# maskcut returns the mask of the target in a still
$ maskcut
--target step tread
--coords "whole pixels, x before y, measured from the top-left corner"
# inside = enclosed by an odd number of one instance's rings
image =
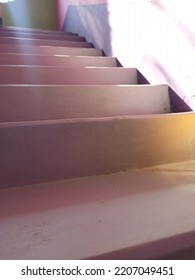
[[[75,69],[75,68],[75,67],[67,67],[60,65],[61,66],[51,65],[1,65],[0,63],[0,67],[5,69],[6,68],[11,69],[15,68],[30,69],[50,69],[54,68],[65,69],[69,68],[70,69]],[[109,69],[118,72],[125,72],[129,70],[134,69],[136,70],[136,68],[132,67],[125,67],[127,68],[121,67],[98,67],[98,68],[94,66],[87,66],[85,67],[76,67],[76,68],[77,69],[81,70],[88,69],[94,69],[98,71],[100,70],[99,68],[105,69]]]
[[[92,56],[86,56],[56,55],[42,55],[24,54],[4,53],[0,53],[0,65],[6,65],[8,66],[13,65],[17,66],[24,65],[38,65],[47,66],[51,65],[56,66],[63,66],[67,67],[67,66],[71,67],[71,65],[74,66],[88,66],[101,67],[99,66],[106,67],[116,67],[117,65],[117,61],[115,57]]]
[[[88,85],[54,85],[56,84],[48,85],[39,85],[33,84],[35,85],[30,85],[31,88],[57,88],[61,89],[72,88],[72,87],[77,88],[79,87],[84,88],[105,88],[119,88],[117,87],[124,88],[145,88],[166,88],[169,86],[166,84],[159,84],[155,85],[147,84],[127,85],[123,84],[125,85]],[[28,88],[29,86],[29,85],[22,84],[21,85],[5,84],[0,84],[0,89],[6,88],[5,89],[10,87],[10,88],[14,87],[15,88]]]
[[[185,237],[182,233],[189,233],[194,230],[195,224],[194,216],[195,208],[194,202],[195,198],[194,186],[195,174],[195,161],[190,161],[166,165],[145,169],[100,176],[88,177],[76,179],[0,190],[0,210],[1,238],[5,242],[1,242],[0,253],[0,259],[84,259],[88,258],[109,259],[144,259],[152,259],[164,257],[183,249],[189,248],[189,236]]]
[[[28,57],[36,58],[49,57],[54,57],[53,55],[43,54],[34,54],[16,53],[9,53],[7,52],[3,53],[4,52],[0,53],[0,60],[7,56],[7,57],[11,57],[13,56],[21,58]],[[70,58],[78,59],[82,58],[83,59],[92,59],[94,58],[100,60],[116,60],[116,57],[110,56],[101,56],[95,57],[84,55],[79,55],[75,56],[73,55],[69,55],[63,54],[65,55],[55,55],[55,57],[65,59],[65,58],[72,59]],[[120,68],[122,68],[121,66]],[[2,58],[1,57],[2,55]]]
[[[8,52],[2,53],[0,51],[0,56],[9,56],[26,57],[53,57],[53,55],[45,54],[32,54],[20,53]],[[55,57],[64,58],[80,58],[93,59],[93,58],[93,57],[85,55],[79,55],[75,56],[70,54],[69,56],[68,54],[60,55],[56,54]],[[116,57],[110,56],[100,56],[96,57],[96,55],[94,58],[106,60],[115,59],[116,59]],[[77,47],[76,50],[78,50]],[[91,50],[91,49],[92,48],[88,49]],[[96,48],[95,50],[97,50]],[[120,68],[122,68],[121,66]],[[66,50],[66,47],[65,48]]]
[[[3,37],[10,37],[25,38],[36,39],[40,39],[49,38],[53,40],[57,39],[57,38],[61,40],[61,39],[65,39],[67,37],[71,37],[73,40],[75,36],[76,37],[81,37],[75,34],[51,34],[45,33],[47,34],[41,33],[34,33],[16,32],[10,32],[0,30],[0,36]]]
[[[0,122],[0,129],[3,128],[11,128],[37,126],[49,126],[58,125],[75,124],[96,123],[104,123],[115,122],[131,121],[142,120],[147,122],[152,120],[155,121],[155,120],[165,122],[165,123],[171,120],[178,119],[176,120],[194,119],[195,117],[195,112],[185,112],[183,113],[179,113],[157,114],[140,115],[118,116],[105,117],[87,118],[66,119],[48,120],[34,120],[30,121],[8,122]]]
[[[43,38],[45,37],[37,38],[28,37],[16,36],[2,36],[1,31],[0,34],[0,43],[3,43],[3,41],[13,41],[14,44],[17,40],[17,43],[19,43],[23,41],[30,42],[43,42],[49,43],[51,39],[51,43],[52,42],[54,41],[57,45],[57,43],[61,44],[62,42],[71,41],[81,41],[85,42],[85,38],[81,36],[78,36],[64,35],[61,40],[61,38],[56,38],[52,36],[51,37],[53,38]],[[25,44],[24,42],[23,44]]]
[[[4,26],[0,26],[0,32],[2,31],[19,32],[23,32],[27,33],[25,32],[32,33],[44,33],[42,34],[48,33],[53,35],[58,34],[67,34],[70,35],[68,34],[78,35],[72,32],[68,32],[52,30],[42,29],[27,28],[13,27]]]
[[[0,36],[0,45],[5,45],[9,44],[14,45],[21,47],[22,45],[45,46],[64,47],[84,47],[93,48],[93,44],[85,41],[66,40],[50,40],[40,39],[14,38],[9,37],[5,38],[1,38]]]
[[[70,67],[58,66],[60,67],[52,66],[8,66],[4,65],[0,67],[0,71],[4,71],[4,75],[0,77],[0,83],[3,84],[67,84],[71,85],[78,84],[82,85],[87,84],[137,84],[137,71],[135,68],[109,67]]]
[[[87,176],[117,172],[123,170],[131,169],[150,166],[157,164],[167,163],[192,159],[195,154],[194,148],[195,140],[195,113],[182,113],[184,114],[146,115],[111,117],[40,121],[33,121],[5,123],[0,123],[0,187],[6,187],[32,183],[71,178],[81,176]]]
[[[70,55],[68,54],[75,55],[85,55],[102,56],[102,50],[100,49],[80,47],[76,47],[48,46],[28,45],[18,45],[4,44],[0,44],[0,53],[6,53],[4,52],[11,53],[21,54],[21,47],[22,49],[22,53],[25,54],[41,54],[48,55],[46,54],[53,55]]]

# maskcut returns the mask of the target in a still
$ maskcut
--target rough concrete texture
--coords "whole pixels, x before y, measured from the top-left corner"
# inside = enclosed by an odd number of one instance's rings
[[[195,227],[194,213],[195,209],[195,161],[159,166],[152,168],[114,174],[41,184],[0,190],[0,222],[1,226],[0,237],[0,259],[84,259],[88,258],[105,259],[141,259],[170,258],[173,253],[177,260],[177,255],[181,258],[186,259],[190,257],[194,260],[195,254],[192,247],[195,239],[194,231]]]

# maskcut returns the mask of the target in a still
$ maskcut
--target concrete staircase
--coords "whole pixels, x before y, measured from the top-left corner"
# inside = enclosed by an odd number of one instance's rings
[[[194,255],[188,242],[189,238],[195,240],[194,202],[195,172],[195,113],[171,114],[168,85],[138,85],[137,69],[119,67],[116,58],[103,56],[102,50],[94,49],[92,44],[85,42],[84,38],[71,33],[0,27],[0,216],[0,259],[124,259],[176,258],[182,250],[182,258],[189,258],[189,254]]]

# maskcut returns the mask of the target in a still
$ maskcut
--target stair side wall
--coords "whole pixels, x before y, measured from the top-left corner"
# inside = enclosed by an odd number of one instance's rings
[[[93,42],[96,47],[102,48],[107,55],[112,55],[116,56],[124,67],[136,67],[147,79],[151,84],[163,83],[167,83],[178,95],[181,100],[173,99],[173,107],[178,111],[195,110],[195,105],[194,85],[195,53],[195,33],[194,16],[193,14],[195,3],[192,1],[186,5],[186,1],[182,1],[179,6],[177,0],[169,1],[165,0],[159,1],[146,1],[148,0],[137,1],[131,0],[117,1],[79,0],[57,0],[59,25],[63,30],[76,32],[86,37],[86,39]],[[185,102],[189,107],[185,107]]]

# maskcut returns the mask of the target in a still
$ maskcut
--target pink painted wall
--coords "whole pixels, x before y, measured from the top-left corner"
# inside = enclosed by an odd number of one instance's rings
[[[81,26],[77,25],[74,17],[69,16],[68,21],[68,28],[75,32],[85,36],[99,47],[103,47],[107,54],[116,56],[124,66],[136,66],[151,83],[168,83],[191,108],[195,111],[195,87],[194,83],[195,71],[195,19],[194,15],[195,7],[195,1],[180,0],[178,5],[178,0],[125,0],[121,1],[105,0],[56,0],[58,9],[58,24],[61,29],[65,17],[68,13],[68,8],[71,5],[94,5],[94,8],[100,4],[105,3],[108,11],[107,14],[109,26],[109,32],[110,48],[105,48],[105,42],[108,31],[100,32],[89,22],[90,10],[86,15],[82,7],[82,23],[84,27],[82,32]],[[92,20],[98,20],[93,16]]]

